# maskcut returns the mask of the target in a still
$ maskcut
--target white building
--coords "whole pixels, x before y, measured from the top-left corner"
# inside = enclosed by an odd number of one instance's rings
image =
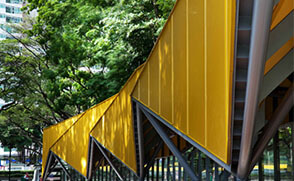
[[[8,26],[9,24],[10,23],[18,23],[22,22],[23,16],[21,9],[24,3],[23,4],[23,0],[0,0],[0,40],[2,40],[10,37],[9,36],[6,32],[7,31],[9,32],[14,33],[12,32],[13,30]],[[6,31],[4,31],[2,30],[5,29]]]
[[[1,98],[0,101],[0,109],[5,103]]]

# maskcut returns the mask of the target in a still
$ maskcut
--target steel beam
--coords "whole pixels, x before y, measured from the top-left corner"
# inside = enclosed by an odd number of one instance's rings
[[[274,28],[270,33],[269,38],[268,49],[266,58],[267,60],[271,57],[289,40],[293,37],[294,15],[293,10],[286,18],[279,23],[279,25]]]
[[[138,103],[134,102],[136,106],[136,116],[137,126],[138,138],[139,154],[139,162],[140,166],[139,171],[140,169],[140,175],[139,175],[141,179],[144,178],[145,173],[144,172],[144,162],[145,164],[144,157],[144,138],[143,134],[142,117],[142,113],[139,107]]]
[[[242,136],[241,143],[240,152],[237,171],[237,175],[242,179],[246,178],[247,171],[250,165],[250,161],[252,140],[254,125],[255,118],[258,106],[258,101],[259,91],[262,80],[263,75],[269,36],[271,20],[273,8],[273,0],[255,0],[253,7],[253,16],[251,37],[250,44],[249,61],[247,82],[245,103],[244,110],[244,118],[242,130]]]
[[[247,175],[249,175],[250,171],[254,168],[255,164],[256,164],[266,148],[270,140],[273,138],[277,131],[280,125],[291,109],[293,107],[294,103],[294,85],[293,83],[282,100],[273,114],[272,117],[264,128],[262,133],[259,139],[255,145],[256,145],[253,150],[252,159],[249,169],[247,171]]]
[[[133,98],[132,100],[136,102],[140,107],[143,111],[143,109],[162,123],[174,132],[180,136],[189,143],[193,146],[199,150],[211,159],[229,172],[231,172],[231,166],[225,163],[214,155],[208,151],[203,147],[190,138],[186,135],[174,127],[165,120],[152,111],[146,107],[141,103],[137,100]]]
[[[153,116],[149,114],[146,110],[142,109],[141,109],[159,135],[165,143],[169,148],[174,155],[178,158],[178,160],[180,163],[184,168],[186,172],[190,177],[192,180],[197,181],[198,181],[198,179],[194,172],[190,167],[186,160],[181,154],[181,153],[173,143],[160,125],[153,117]]]
[[[264,77],[260,92],[259,97],[259,102],[261,102],[277,87],[294,71],[294,51],[293,49],[285,55],[280,62],[273,67]]]
[[[108,156],[104,150],[100,145],[100,143],[99,143],[94,139],[92,139],[93,141],[96,145],[100,151],[103,155],[104,157],[110,165],[115,172],[117,176],[118,176],[121,181],[125,180],[123,178],[117,169],[113,164],[111,160],[110,160]]]
[[[92,169],[93,164],[92,166],[93,162],[93,143],[92,139],[93,139],[90,135],[89,142],[89,146],[88,151],[89,149],[88,156],[88,160],[87,175],[87,179],[91,179],[92,175],[92,171],[93,167]]]
[[[55,159],[59,162],[63,170],[66,174],[68,177],[70,181],[71,179],[71,178],[70,174],[66,168],[65,167],[61,160],[58,156],[54,154]]]
[[[47,158],[47,162],[45,168],[45,170],[43,176],[43,180],[45,181],[50,173],[50,167],[52,160],[52,156],[53,158],[52,153],[50,150]]]

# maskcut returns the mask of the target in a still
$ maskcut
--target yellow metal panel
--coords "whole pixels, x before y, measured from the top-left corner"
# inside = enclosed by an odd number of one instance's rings
[[[173,86],[174,92],[174,103],[173,120],[175,125],[179,130],[183,132],[187,132],[187,70],[186,47],[187,49],[186,42],[186,0],[182,0],[177,3],[177,8],[172,17],[173,25],[173,72],[174,82]]]
[[[159,112],[159,75],[159,63],[158,65],[159,57],[159,47],[157,44],[154,49],[149,61],[150,69],[150,81],[152,81],[152,84],[150,84],[150,107],[152,107],[154,111]]]
[[[82,114],[80,114],[56,124],[44,129],[43,132],[43,148],[42,161],[43,159],[42,166],[42,171],[44,171],[47,160],[48,155],[50,147],[69,129],[74,123],[75,122],[79,119]]]
[[[272,19],[271,30],[273,30],[286,16],[290,14],[290,12],[294,10],[294,1],[292,0],[280,0],[280,2],[274,7],[273,16],[272,14]]]
[[[89,140],[90,132],[102,115],[112,102],[116,96],[114,96],[86,111],[74,125],[57,141],[51,149],[54,153],[69,164],[83,175],[85,176],[87,175],[88,155]]]
[[[226,58],[226,53],[227,49],[226,44],[226,17],[226,1],[207,0],[206,3],[207,8],[206,11],[206,100],[207,118],[206,122],[207,127],[206,138],[206,146],[209,151],[213,153],[224,161],[227,161],[228,142],[229,101],[228,97],[229,89],[229,84],[228,69],[227,65],[231,60]]]
[[[206,131],[205,122],[205,80],[204,47],[204,1],[189,0],[188,3],[188,66],[188,103],[188,117],[189,123],[188,132],[191,137],[196,141],[203,146],[205,146],[205,129]]]
[[[230,129],[230,111],[232,64],[233,47],[235,6],[234,1],[203,0],[205,1],[179,0],[146,64],[143,72],[139,79],[142,69],[141,67],[135,72],[117,96],[85,112],[81,118],[73,124],[54,145],[51,150],[85,176],[86,175],[88,152],[89,133],[94,137],[113,154],[136,172],[135,147],[133,133],[132,107],[130,94],[134,93],[140,101],[181,131],[197,142],[224,162],[228,164]],[[44,138],[46,150],[55,142],[50,139],[49,131],[45,131]],[[137,87],[133,91],[137,81]]]
[[[235,1],[225,0],[226,1],[210,0],[197,1],[191,0],[179,0],[176,5],[159,38],[147,62],[144,70],[139,80],[140,85],[135,88],[141,94],[136,93],[136,98],[145,105],[179,130],[201,145],[207,150],[226,163],[229,163],[230,145],[230,129],[231,97],[233,65],[235,25]],[[158,80],[152,74],[157,62],[159,65],[160,74]],[[155,87],[159,84],[159,93],[157,94],[150,88]],[[158,110],[157,104],[152,104],[157,97],[160,101]],[[157,48],[159,45],[158,60],[152,57],[157,56]]]
[[[133,125],[132,110],[132,104],[130,94],[132,93],[138,78],[143,68],[139,68],[133,75],[125,86],[120,92],[118,96],[113,103],[108,109],[99,122],[92,131],[91,134],[94,138],[130,168],[136,172],[137,168],[136,167],[135,148],[133,131],[134,131]]]
[[[275,65],[277,65],[284,56],[287,55],[287,54],[290,50],[294,48],[294,37],[292,37],[286,44],[282,46],[279,50],[266,61],[264,75],[268,73]]]
[[[145,102],[148,106],[149,103],[148,98],[149,100],[149,95],[148,97],[149,91],[149,76],[148,74],[149,70],[148,65],[145,65],[145,66],[139,81],[140,85],[139,93],[140,95],[140,100],[144,101],[144,104]]]
[[[134,97],[138,99],[140,99],[139,94],[139,88],[140,90],[139,85],[139,80],[138,82],[135,89],[134,90],[133,95],[132,93],[133,97]],[[138,87],[138,88],[137,89],[137,87]]]
[[[160,115],[167,120],[172,121],[172,78],[171,80],[172,74],[172,58],[171,33],[171,24],[172,23],[168,22],[163,32],[160,40],[159,61],[158,61],[160,68],[160,73],[159,77],[160,81],[160,97],[159,95],[160,103]]]

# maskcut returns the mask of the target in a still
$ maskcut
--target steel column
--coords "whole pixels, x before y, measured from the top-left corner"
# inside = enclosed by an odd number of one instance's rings
[[[246,96],[244,110],[244,119],[242,131],[242,135],[240,151],[238,166],[237,170],[237,174],[241,179],[245,178],[249,168],[250,164],[251,149],[255,118],[258,106],[258,99],[259,91],[263,76],[269,35],[272,14],[273,8],[273,0],[255,0],[253,7],[253,15],[251,37],[250,44],[249,61],[247,83],[246,92]]]
[[[112,171],[111,166],[110,166],[106,168],[108,168],[108,173],[109,181],[112,181],[111,176],[112,176],[111,173],[111,169]],[[110,158],[109,159],[110,161]],[[113,164],[113,166],[114,166],[114,165]]]
[[[218,171],[219,167],[217,163],[215,163],[215,181],[220,181],[219,174],[219,169]]]
[[[201,180],[202,178],[202,164],[201,151],[198,150],[198,156],[197,165],[198,175]]]
[[[190,164],[189,164],[191,168],[191,164],[190,157],[191,155],[187,153],[186,152],[185,157],[188,158],[186,159],[190,161]],[[186,181],[188,180],[187,174],[184,172],[183,173],[183,180]],[[192,169],[193,171],[193,168]]]
[[[172,156],[173,160],[172,165],[173,163],[172,167],[173,165],[173,172],[172,176],[173,180],[176,180],[176,173],[175,160],[176,157],[174,156]]]
[[[151,175],[153,181],[154,179],[154,164],[152,164],[152,177]]]
[[[279,130],[274,137],[273,139],[273,143],[274,159],[274,180],[276,181],[280,181],[280,161],[279,146]]]
[[[119,178],[119,179],[123,181],[124,180],[123,178],[116,168],[113,164],[111,160],[110,160],[108,156],[105,152],[104,150],[100,145],[95,139],[92,139],[95,143],[100,151],[103,155],[105,159],[106,159],[109,164],[113,169]]]
[[[170,157],[168,157],[167,160],[167,175],[166,173],[167,177],[167,180],[169,180],[170,176]]]
[[[192,180],[198,180],[198,179],[194,172],[190,167],[185,159],[185,158],[182,157],[181,153],[176,147],[165,132],[161,126],[157,122],[148,112],[143,109],[142,110],[143,112],[148,119],[149,121],[160,136],[169,148],[174,155],[178,158],[178,160],[184,168],[185,170]]]
[[[156,180],[159,181],[159,159],[157,159],[156,172]]]
[[[291,126],[291,133],[292,147],[291,152],[292,150],[292,170],[291,171],[293,179],[294,177],[294,122],[290,122],[292,123]],[[291,117],[291,112],[290,115]],[[294,118],[294,113],[293,116]]]
[[[210,158],[206,156],[205,163],[206,161],[205,165],[206,169],[206,181],[210,181]]]
[[[263,162],[263,157],[261,157],[258,163],[258,171],[259,175],[258,173],[259,181],[264,181],[264,177],[263,173],[264,175]]]
[[[163,171],[165,171],[164,167],[165,163],[165,158],[161,158],[161,162],[162,174],[161,175],[162,179],[160,180],[164,181],[165,172]]]

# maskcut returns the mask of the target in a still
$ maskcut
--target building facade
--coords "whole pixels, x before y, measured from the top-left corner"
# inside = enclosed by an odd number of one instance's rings
[[[18,23],[22,22],[23,16],[21,9],[23,5],[23,0],[0,0],[0,40],[2,40],[10,37],[9,34],[9,33],[13,33],[13,31],[9,26],[9,24],[14,23]]]

